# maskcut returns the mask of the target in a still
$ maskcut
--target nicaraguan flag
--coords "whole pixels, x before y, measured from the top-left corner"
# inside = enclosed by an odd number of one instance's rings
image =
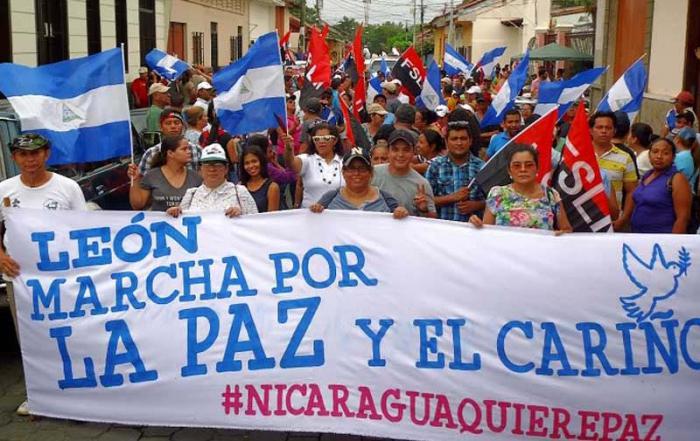
[[[169,81],[175,81],[191,67],[188,64],[174,56],[168,54],[158,49],[154,48],[147,54],[145,58],[147,65],[161,76]]]
[[[514,106],[515,99],[524,85],[527,78],[529,59],[529,49],[518,64],[491,103],[480,124],[481,128],[491,125],[496,125],[500,124],[506,112]]]
[[[647,77],[647,73],[641,58],[632,64],[610,89],[598,105],[598,110],[603,111],[615,111],[620,110],[628,114],[630,121],[634,120],[641,107],[644,91],[646,87]]]
[[[36,68],[7,63],[0,64],[0,89],[5,95],[19,117],[23,132],[39,133],[51,141],[50,164],[82,163],[100,161],[114,157],[131,155],[130,129],[130,117],[123,68],[121,48],[116,48],[90,56],[44,65]]]
[[[471,72],[474,66],[470,62],[463,57],[453,47],[448,44],[446,44],[443,62],[443,68],[449,76],[456,75],[463,72],[467,77],[471,76]]]
[[[384,73],[385,76],[391,73],[391,69],[389,68],[385,58],[382,54],[380,66],[380,71]]]
[[[375,76],[369,80],[368,84],[367,93],[367,97],[366,102],[369,104],[373,103],[374,98],[382,92],[381,84],[382,82],[379,77]]]
[[[598,77],[604,73],[607,68],[592,68],[576,75],[571,79],[563,81],[549,81],[541,82],[538,94],[538,103],[535,109],[536,114],[543,115],[559,104],[559,119],[563,116],[569,108],[591,85]]]
[[[490,78],[492,74],[498,59],[505,53],[506,47],[499,47],[486,52],[483,54],[480,60],[475,67],[482,69],[484,73],[485,77]]]
[[[233,135],[257,132],[278,126],[277,117],[286,118],[285,92],[282,65],[277,32],[270,32],[259,37],[245,55],[239,60],[216,73],[213,77],[213,85],[220,94],[213,101],[223,128]]]
[[[441,92],[440,79],[440,71],[435,61],[433,60],[428,69],[423,85],[421,93],[416,101],[416,106],[419,108],[426,108],[429,110],[434,110],[438,105],[445,104],[444,96]]]

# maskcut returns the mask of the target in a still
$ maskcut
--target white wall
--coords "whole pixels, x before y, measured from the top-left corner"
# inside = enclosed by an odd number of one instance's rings
[[[33,66],[37,66],[37,41],[34,2],[30,0],[12,0],[10,6],[12,37],[13,63]],[[67,0],[68,29],[68,49],[70,58],[77,58],[87,55],[87,34],[86,5],[84,0]],[[127,77],[130,80],[136,77],[140,61],[139,23],[138,0],[127,0],[127,8],[129,67]],[[116,47],[116,30],[114,4],[115,0],[100,0],[100,26],[102,49],[105,50]],[[166,30],[167,22],[164,12],[166,0],[156,0],[156,29],[157,47],[166,48]]]
[[[10,7],[12,34],[12,42],[13,62],[19,64],[30,66],[37,66],[37,44],[35,18],[34,1],[24,1],[10,1]]]
[[[250,1],[249,18],[250,40],[255,40],[262,35],[270,32],[275,31],[275,9],[274,5],[253,0]]]
[[[685,51],[687,24],[688,0],[665,0],[654,2],[651,49],[649,70],[648,92],[652,94],[670,97],[674,96],[682,89],[685,58]]]

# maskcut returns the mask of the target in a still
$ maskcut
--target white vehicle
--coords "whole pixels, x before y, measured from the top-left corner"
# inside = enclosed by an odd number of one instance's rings
[[[365,70],[373,76],[377,72],[380,70],[381,62],[381,57],[373,57],[365,60]],[[388,67],[391,70],[398,59],[398,57],[394,56],[384,56]]]

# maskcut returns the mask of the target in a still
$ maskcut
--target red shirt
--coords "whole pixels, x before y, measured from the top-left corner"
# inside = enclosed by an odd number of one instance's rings
[[[134,108],[143,108],[148,107],[148,92],[147,81],[139,77],[134,80],[131,85],[131,90],[134,96]]]

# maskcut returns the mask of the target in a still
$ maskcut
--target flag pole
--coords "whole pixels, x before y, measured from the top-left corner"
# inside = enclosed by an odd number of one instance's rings
[[[285,99],[284,112],[284,126],[287,137],[288,135],[289,137],[288,118],[286,104],[286,90],[284,90],[284,84],[283,82],[284,101]],[[282,67],[283,71],[284,69],[283,61],[281,57],[281,49],[279,31],[276,27],[275,31],[277,42],[278,51],[277,51],[279,62]]]
[[[120,46],[122,54],[121,60],[122,62],[122,67],[123,79],[125,90],[126,88],[126,73],[125,60],[124,43],[121,41]],[[129,137],[131,157],[131,162],[134,163],[134,155],[133,136],[130,117],[129,119]],[[125,95],[127,103],[127,109],[129,106],[128,95]],[[133,178],[132,183],[133,185]],[[128,94],[128,90],[127,93]]]

